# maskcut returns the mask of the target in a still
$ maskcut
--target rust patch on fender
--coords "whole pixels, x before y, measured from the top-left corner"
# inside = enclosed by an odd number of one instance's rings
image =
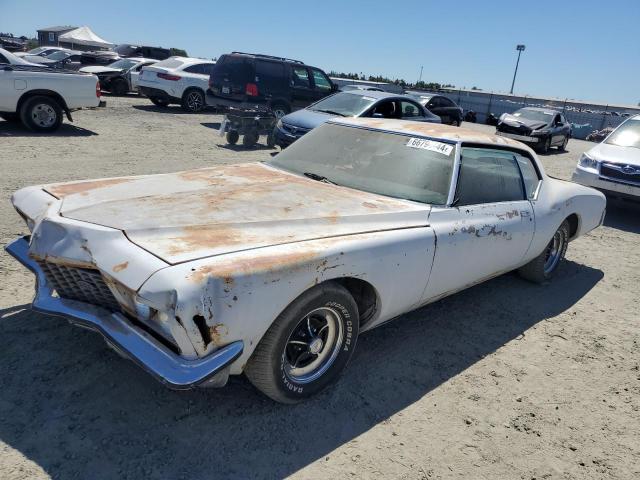
[[[227,326],[223,324],[216,324],[208,328],[212,342],[217,345],[221,345],[225,343],[224,338],[228,335],[229,331]]]
[[[120,272],[124,270],[128,267],[129,263],[129,261],[125,261],[125,262],[115,265],[112,270],[116,273]]]
[[[133,181],[133,178],[116,178],[112,179],[106,179],[89,181],[75,182],[77,183],[62,184],[45,187],[44,190],[59,199],[61,199],[67,196],[77,194],[84,195],[88,195],[91,191],[129,182]]]

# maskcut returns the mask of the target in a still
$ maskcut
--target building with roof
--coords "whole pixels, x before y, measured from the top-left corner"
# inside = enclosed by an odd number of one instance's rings
[[[72,26],[53,26],[51,27],[43,28],[37,30],[37,37],[39,46],[58,46],[59,36],[63,34],[73,30],[78,27]]]

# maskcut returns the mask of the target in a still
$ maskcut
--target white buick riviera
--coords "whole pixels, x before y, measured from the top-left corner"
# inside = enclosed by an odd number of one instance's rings
[[[229,375],[245,374],[257,388],[276,401],[291,403],[305,399],[335,381],[352,356],[358,335],[406,312],[516,268],[524,278],[538,283],[549,280],[562,262],[568,242],[602,224],[606,198],[594,189],[548,177],[533,151],[515,140],[448,126],[384,119],[334,120],[315,129],[268,162],[231,165],[167,174],[94,180],[29,187],[16,192],[11,200],[32,233],[7,245],[7,251],[37,275],[34,310],[70,318],[71,322],[99,331],[112,347],[173,389],[225,385]]]

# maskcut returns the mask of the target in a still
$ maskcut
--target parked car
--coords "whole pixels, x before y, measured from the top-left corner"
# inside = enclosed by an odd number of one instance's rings
[[[14,52],[15,55],[19,57],[30,56],[40,56],[44,57],[58,51],[65,51],[70,49],[61,47],[49,46],[43,46],[41,47],[37,47],[28,51],[24,52]]]
[[[340,86],[339,90],[342,91],[361,90],[368,91],[373,91],[384,92],[384,90],[380,88],[366,85],[345,85],[341,87]]]
[[[158,62],[157,60],[144,58],[122,58],[107,66],[91,66],[80,68],[81,72],[96,74],[99,80],[101,89],[108,91],[116,95],[122,95],[134,90],[131,73],[135,70],[136,78],[142,67],[154,64]]]
[[[220,57],[211,73],[206,101],[208,105],[220,108],[234,107],[251,109],[258,105],[269,105],[278,119],[295,110],[306,107],[318,100],[338,90],[322,69],[306,65],[301,61],[265,55],[234,52]]]
[[[640,114],[626,120],[611,133],[599,144],[582,154],[573,174],[572,181],[595,188],[610,196],[640,201]]]
[[[38,277],[34,310],[68,317],[72,322],[101,332],[115,349],[173,389],[224,385],[229,375],[245,374],[256,387],[274,400],[292,404],[312,396],[336,380],[353,353],[359,334],[413,309],[516,268],[528,281],[547,282],[559,269],[569,242],[602,224],[606,197],[594,189],[548,177],[535,154],[522,143],[476,131],[431,124],[375,118],[335,119],[322,125],[267,162],[220,166],[177,173],[81,181],[23,188],[12,196],[13,204],[32,232],[8,245],[7,250]]]
[[[216,61],[185,57],[172,57],[165,60],[143,68],[138,78],[138,91],[156,105],[164,107],[170,104],[180,104],[183,109],[188,112],[199,112],[205,108],[205,93],[207,89],[209,77]]]
[[[432,113],[440,117],[442,123],[451,125],[460,126],[463,119],[463,109],[450,99],[442,95],[433,95],[421,94],[416,96],[419,102]]]
[[[81,66],[81,56],[82,52],[69,50],[59,50],[44,56],[25,56],[23,59],[51,68],[63,68],[73,70],[78,70]]]
[[[129,57],[154,59],[158,61],[165,60],[171,56],[170,49],[159,47],[143,46],[127,44],[121,44],[114,48],[115,52],[122,57]]]
[[[0,65],[4,64],[13,65],[27,66],[38,67],[45,67],[44,65],[33,63],[35,62],[30,62],[14,55],[13,53],[1,48],[0,49]]]
[[[64,70],[57,70],[20,64],[8,65],[0,69],[0,117],[9,121],[21,121],[25,126],[34,131],[45,133],[57,130],[61,124],[65,113],[68,120],[72,121],[71,112],[82,108],[104,106],[104,102],[101,102],[99,84],[97,78],[93,75]]]
[[[512,114],[504,114],[500,117],[495,134],[521,141],[533,147],[540,153],[547,153],[551,147],[557,146],[561,150],[565,151],[571,134],[571,125],[560,111],[544,108],[527,107],[518,110]]]
[[[276,145],[285,148],[305,134],[314,128],[335,117],[359,117],[392,118],[436,123],[440,123],[440,119],[427,110],[411,96],[394,94],[385,92],[367,91],[358,89],[338,93],[324,98],[308,107],[286,115],[278,120],[274,129],[273,138]]]

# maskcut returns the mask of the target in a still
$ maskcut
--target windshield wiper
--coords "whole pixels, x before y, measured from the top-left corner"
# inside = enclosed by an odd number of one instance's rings
[[[342,113],[330,110],[318,109],[312,109],[315,111],[326,113],[343,117],[346,117],[347,115]]]
[[[330,184],[336,185],[338,184],[330,180],[326,177],[321,175],[316,174],[312,172],[304,172],[303,174],[307,177],[317,181]]]

